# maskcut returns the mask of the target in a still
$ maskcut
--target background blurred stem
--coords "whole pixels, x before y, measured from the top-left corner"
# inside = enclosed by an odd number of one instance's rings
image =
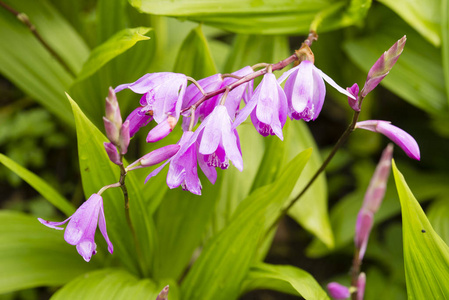
[[[18,20],[24,24],[44,47],[61,65],[73,78],[76,78],[76,74],[72,71],[59,54],[47,43],[39,33],[36,28],[36,27],[30,20],[26,14],[17,11],[2,1],[0,1],[0,5],[8,11],[15,15]]]

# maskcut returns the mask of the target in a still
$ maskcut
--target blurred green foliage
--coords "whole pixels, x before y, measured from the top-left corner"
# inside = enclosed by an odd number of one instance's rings
[[[11,210],[17,210],[48,218],[58,218],[56,211],[44,198],[67,214],[86,197],[118,179],[118,169],[108,161],[102,146],[104,102],[108,87],[134,81],[147,72],[182,72],[199,79],[217,72],[230,72],[259,62],[274,63],[286,57],[300,46],[312,25],[321,37],[313,45],[316,65],[342,86],[362,85],[369,69],[378,57],[403,35],[407,35],[407,43],[402,56],[378,89],[365,99],[361,119],[387,119],[413,135],[421,146],[421,162],[412,162],[397,148],[395,157],[417,199],[428,208],[428,217],[436,232],[442,237],[441,248],[448,242],[449,210],[447,195],[449,191],[449,129],[449,28],[447,0],[407,1],[320,0],[268,1],[240,0],[236,1],[84,0],[80,1],[8,0],[2,2],[27,15],[40,34],[64,61],[65,66],[56,60],[14,15],[0,6],[0,117],[0,150],[3,163],[15,173],[0,167],[2,195],[0,221],[0,299],[34,299],[54,293],[56,287],[65,286],[53,296],[57,299],[98,299],[97,294],[110,298],[144,294],[151,300],[169,282],[171,299],[234,299],[251,290],[264,288],[312,299],[326,298],[322,286],[330,280],[346,278],[352,254],[355,221],[378,156],[386,141],[383,137],[367,132],[355,132],[328,168],[302,200],[293,207],[289,215],[302,227],[280,228],[277,235],[266,232],[267,220],[274,218],[283,202],[297,194],[343,131],[352,113],[345,98],[330,89],[321,117],[314,123],[288,122],[284,131],[285,141],[258,136],[253,128],[245,123],[239,128],[245,167],[242,173],[232,168],[220,173],[215,187],[203,178],[203,196],[197,197],[180,190],[168,190],[163,172],[143,186],[148,170],[138,170],[127,178],[133,201],[132,216],[144,254],[138,258],[123,212],[122,197],[118,191],[105,191],[105,207],[109,233],[116,249],[113,256],[107,256],[105,242],[99,242],[99,254],[87,265],[63,239],[61,233],[44,228],[32,217]],[[366,299],[406,299],[405,285],[415,274],[410,271],[410,259],[404,261],[400,221],[401,205],[391,178],[383,205],[377,214],[364,265],[367,275]],[[270,246],[286,235],[292,239],[298,231],[300,248],[284,260],[299,262],[294,266],[271,266]],[[180,138],[180,130],[176,130],[159,145],[144,144],[142,132],[137,135],[130,152],[131,160],[163,144],[175,143]],[[139,97],[127,90],[118,95],[123,117],[137,105]],[[318,258],[330,267],[337,260],[348,260],[347,267],[299,269],[305,265],[313,265]],[[298,154],[310,147],[314,149],[301,175],[308,153]],[[21,181],[20,177],[39,192],[40,197]],[[65,92],[70,94],[75,102],[68,102]],[[409,241],[416,237],[408,231]]]

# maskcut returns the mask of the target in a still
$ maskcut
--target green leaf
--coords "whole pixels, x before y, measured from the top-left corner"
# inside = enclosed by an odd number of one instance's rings
[[[425,38],[434,45],[438,47],[441,43],[440,18],[440,0],[428,0],[424,2],[417,0],[409,1],[411,0],[378,0],[396,13]]]
[[[449,198],[443,196],[442,198],[432,202],[427,211],[427,216],[430,222],[434,227],[434,229],[443,240],[449,245]]]
[[[27,27],[16,19],[14,15],[4,9],[0,9],[0,41],[0,73],[43,106],[69,125],[74,125],[70,107],[63,94],[74,80],[67,72],[48,52],[38,41]],[[47,42],[63,59],[66,63],[75,73],[79,71],[83,63],[87,58],[89,50],[81,38],[48,2],[43,0],[29,1],[13,1],[9,0],[5,3],[19,11],[26,13],[41,35]]]
[[[126,13],[127,5],[127,1],[125,0],[107,1],[109,0],[98,0],[96,8],[96,23],[97,39],[99,44],[100,44],[106,41],[118,32],[123,29],[127,27],[126,25],[128,21]]]
[[[389,74],[381,83],[381,84],[410,103],[427,112],[438,115],[448,111],[448,105],[444,83],[444,76],[443,72],[440,51],[429,44],[411,28],[404,23],[385,9],[378,9],[375,12],[382,16],[383,23],[376,23],[375,32],[369,35],[346,41],[343,46],[348,56],[363,70],[367,72],[384,51],[388,49],[401,37],[405,34],[407,35],[407,42],[404,50],[397,62]]]
[[[28,288],[43,286],[59,286],[86,272],[98,268],[98,264],[94,261],[87,264],[77,252],[74,246],[68,244],[64,241],[63,232],[48,228],[39,223],[37,219],[18,212],[0,211],[0,263],[2,271],[0,273],[0,294]]]
[[[213,60],[207,40],[203,33],[201,24],[199,25],[188,34],[180,48],[177,57],[174,69],[174,72],[185,74],[194,78],[197,80],[217,73],[217,69]]]
[[[326,293],[312,276],[304,270],[288,265],[272,265],[264,263],[259,263],[252,267],[251,268],[242,286],[242,293],[258,289],[269,289],[294,295],[301,296],[305,299],[312,299],[316,300],[321,299],[329,299]]]
[[[140,253],[136,251],[131,231],[125,220],[125,214],[123,196],[120,190],[116,188],[107,190],[103,195],[105,213],[108,226],[108,233],[115,249],[114,254],[134,273],[142,273],[146,276],[150,271],[153,258],[154,259],[156,238],[152,219],[143,203],[142,195],[139,191],[139,185],[132,171],[126,179],[130,201],[130,213],[132,222],[136,231],[140,249]],[[96,193],[104,186],[118,182],[120,171],[117,166],[110,162],[102,144],[107,141],[106,137],[91,123],[79,108],[77,104],[68,96],[74,112],[77,134],[80,169],[85,197],[88,198],[91,194]]]
[[[393,172],[398,193],[401,205],[403,230],[403,237],[404,259],[408,299],[446,299],[449,295],[449,285],[446,284],[449,277],[449,248],[433,229],[421,207],[407,185],[403,176],[397,168],[393,160]]]
[[[88,59],[83,66],[83,67],[77,78],[77,81],[81,81],[87,78],[96,72],[108,62],[133,46],[140,41],[149,39],[150,38],[144,35],[149,32],[152,28],[140,27],[137,28],[125,29],[117,33],[92,51]]]
[[[238,296],[241,283],[245,277],[259,245],[262,241],[261,236],[270,225],[274,222],[287,198],[294,186],[311,153],[311,148],[300,153],[284,171],[280,177],[272,184],[258,189],[241,202],[228,225],[210,240],[184,280],[181,287],[184,299],[212,299],[216,300],[225,299],[233,299]]]
[[[327,185],[325,175],[323,172],[316,180],[306,193],[302,197],[289,211],[289,216],[295,220],[303,227],[317,237],[331,249],[334,245],[334,239],[329,219],[327,200]],[[318,148],[308,128],[304,122],[291,121],[285,138],[286,146],[286,151],[284,157],[284,165],[301,150],[311,146],[314,150]],[[309,162],[305,168],[298,181],[289,198],[292,199],[296,197],[305,186],[322,164],[322,160],[318,151],[314,151]]]
[[[0,162],[24,180],[40,193],[40,194],[56,207],[62,211],[66,216],[72,215],[75,211],[75,210],[71,203],[61,195],[59,193],[40,177],[21,166],[6,156],[0,153]]]
[[[212,186],[203,175],[201,181],[203,185],[202,193],[201,197],[179,188],[167,192],[161,204],[157,213],[156,225],[159,236],[159,252],[158,259],[155,263],[154,278],[174,278],[179,279],[185,269],[187,268],[193,253],[200,243],[212,215],[217,200],[216,193],[217,186]],[[157,176],[163,176],[162,173]]]
[[[354,178],[356,178],[355,186],[358,186],[357,190],[346,196],[333,206],[330,215],[330,223],[334,233],[335,245],[333,251],[340,249],[349,244],[353,243],[356,221],[358,212],[362,204],[364,195],[369,184],[370,179],[374,171],[375,165],[371,163],[360,161],[357,165],[354,172]],[[416,187],[415,192],[418,198],[423,202],[436,197],[442,196],[449,193],[449,189],[447,183],[449,179],[446,173],[426,173],[407,168],[406,173],[411,184]],[[381,206],[374,219],[375,225],[382,223],[393,216],[397,215],[400,210],[400,206],[397,200],[397,195],[394,190],[394,184],[392,178],[390,178],[384,199]],[[320,241],[314,240],[309,246],[307,250],[307,255],[313,257],[319,257],[328,254],[332,251]],[[405,170],[405,165],[401,167]]]
[[[56,300],[60,299],[101,300],[114,299],[118,300],[123,299],[142,299],[155,300],[166,283],[158,284],[149,279],[140,280],[131,274],[123,270],[115,269],[103,269],[86,274],[77,278],[56,292],[51,299]],[[175,284],[170,284],[169,299],[174,300],[179,299]]]
[[[442,44],[441,48],[442,52],[442,58],[445,82],[447,99],[449,102],[449,0],[441,0],[441,22]]]

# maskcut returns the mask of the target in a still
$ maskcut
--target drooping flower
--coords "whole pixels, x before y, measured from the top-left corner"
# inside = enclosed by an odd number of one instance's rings
[[[238,114],[233,125],[233,130],[239,125],[251,114],[251,119],[256,129],[261,135],[266,136],[276,134],[282,141],[283,139],[282,129],[285,124],[287,117],[287,100],[284,92],[276,79],[275,75],[271,73],[266,73],[261,82],[256,89],[251,98],[243,109]]]
[[[92,255],[96,254],[96,245],[94,240],[97,223],[100,230],[108,245],[108,250],[112,255],[113,251],[113,246],[108,237],[106,228],[106,224],[103,206],[103,200],[101,196],[97,194],[94,194],[78,208],[74,214],[64,221],[60,222],[51,222],[38,218],[39,222],[48,227],[59,230],[63,230],[64,228],[58,226],[62,225],[69,221],[64,234],[64,238],[66,242],[72,245],[76,245],[76,248],[79,254],[83,257],[85,261],[89,262]]]
[[[229,160],[231,160],[236,168],[241,171],[243,170],[243,163],[238,134],[236,129],[232,128],[232,121],[225,106],[219,104],[214,110],[203,122],[198,128],[195,133],[198,138],[200,144],[199,149],[200,154],[204,155],[204,160],[209,167],[219,167],[223,169],[227,169],[229,165]]]
[[[187,84],[187,77],[183,74],[177,73],[164,72],[160,73],[151,73],[145,75],[133,83],[125,84],[116,87],[115,91],[118,92],[126,88],[131,89],[134,93],[143,94],[139,104],[144,107],[140,111],[142,114],[151,113],[155,121],[159,124],[171,116],[177,120],[179,119],[182,104]],[[151,140],[154,132],[150,131],[147,140]],[[165,135],[169,134],[172,130],[166,130]],[[157,132],[159,138],[161,135],[161,131]]]
[[[170,164],[167,176],[167,185],[172,189],[181,186],[184,190],[188,190],[194,194],[201,195],[201,190],[202,188],[201,183],[198,177],[197,164],[198,153],[197,152],[198,145],[196,139],[195,133],[191,131],[185,131],[182,136],[178,144],[180,147],[176,153],[163,164],[148,175],[145,182],[146,182],[152,177],[156,175],[168,164]],[[210,181],[214,184],[216,179],[216,173],[215,169],[208,166],[200,161],[200,166],[203,171]]]
[[[299,65],[284,73],[278,80],[280,84],[287,79],[284,89],[288,102],[288,114],[291,119],[302,119],[306,121],[315,120],[320,113],[323,105],[326,92],[324,82],[325,81],[341,93],[351,98],[355,97],[337,84],[328,76],[320,70],[310,61],[304,60]]]
[[[332,282],[327,285],[327,287],[328,291],[331,297],[337,300],[341,300],[346,299],[350,297],[350,293],[349,288],[340,284],[336,282]]]
[[[353,110],[359,112],[361,109],[361,104],[360,100],[358,96],[359,92],[359,88],[357,83],[354,83],[350,88],[346,88],[346,90],[354,97],[348,97],[348,103]]]
[[[129,121],[129,132],[130,138],[131,138],[137,133],[139,129],[147,125],[153,118],[151,113],[151,115],[145,112],[144,107],[139,107],[134,110],[134,111],[130,113],[126,119],[126,121]]]
[[[402,148],[409,157],[420,161],[420,152],[418,144],[412,136],[403,130],[393,125],[389,121],[373,120],[368,120],[366,121],[357,122],[355,128],[359,128],[383,134],[400,147]]]
[[[252,95],[253,91],[253,79],[240,85],[229,92],[226,98],[224,106],[226,107],[231,120],[235,119],[237,113],[242,99],[246,102],[248,102]],[[235,76],[242,77],[250,74],[255,71],[249,66],[247,66],[231,74]],[[222,87],[228,86],[239,80],[233,77],[226,77],[223,81]]]

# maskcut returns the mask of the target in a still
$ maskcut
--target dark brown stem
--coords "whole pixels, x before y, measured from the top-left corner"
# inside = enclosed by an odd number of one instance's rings
[[[354,252],[354,256],[353,261],[351,272],[351,286],[355,288],[351,293],[351,299],[353,300],[357,300],[357,286],[358,278],[360,273],[361,261],[359,258],[359,249],[356,248]]]
[[[275,228],[278,223],[288,212],[295,203],[303,196],[318,177],[325,169],[337,152],[345,142],[354,129],[358,119],[360,112],[355,111],[353,117],[352,121],[348,127],[341,136],[327,157],[318,170],[317,170],[309,181],[299,194],[293,199],[290,202],[281,212],[277,219],[275,221],[270,227],[266,234],[267,235]]]
[[[127,223],[131,231],[136,248],[136,252],[140,262],[141,260],[142,262],[142,253],[139,241],[137,237],[137,235],[130,216],[129,201],[129,196],[127,188],[125,183],[125,179],[127,174],[126,170],[123,165],[120,165],[120,177],[119,184],[120,182],[120,187],[123,193],[125,205],[125,214]],[[122,155],[121,160],[124,159]]]
[[[75,78],[76,74],[72,71],[59,54],[48,44],[38,32],[34,24],[30,21],[28,17],[25,13],[21,13],[9,6],[2,1],[0,1],[0,6],[1,6],[16,16],[17,19],[25,25],[26,25],[31,32],[44,47],[61,65],[71,76]]]

